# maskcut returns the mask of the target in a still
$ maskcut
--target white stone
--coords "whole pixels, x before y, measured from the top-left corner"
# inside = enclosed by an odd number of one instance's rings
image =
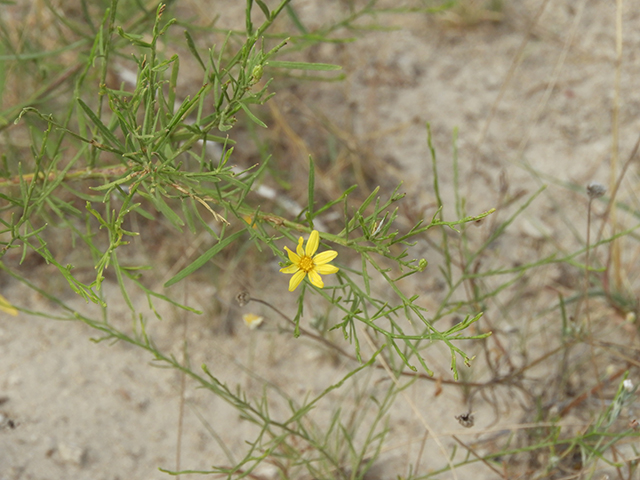
[[[74,464],[78,466],[82,466],[85,457],[86,451],[81,447],[73,443],[60,442],[58,445],[58,452],[62,461],[68,463]]]

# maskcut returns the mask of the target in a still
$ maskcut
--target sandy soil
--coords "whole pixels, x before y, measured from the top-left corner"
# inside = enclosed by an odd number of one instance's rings
[[[506,206],[476,230],[478,244],[518,206],[506,205],[505,198],[526,198],[542,184],[550,184],[533,209],[512,225],[483,266],[532,261],[554,248],[569,251],[576,245],[576,232],[585,232],[585,196],[565,188],[563,181],[583,185],[594,179],[608,185],[615,64],[615,3],[565,0],[550,2],[529,33],[529,27],[543,1],[507,1],[502,21],[471,24],[473,19],[452,18],[447,22],[424,15],[388,15],[378,20],[398,30],[365,33],[355,44],[325,45],[312,51],[314,61],[344,64],[348,76],[344,83],[302,87],[303,93],[280,92],[273,102],[294,118],[296,109],[285,110],[292,98],[328,116],[373,163],[387,195],[398,178],[413,208],[430,218],[435,200],[425,124],[430,122],[440,163],[440,187],[447,205],[453,205],[452,132],[457,127],[462,191],[470,215],[501,205]],[[180,376],[175,372],[154,367],[149,354],[122,343],[91,343],[97,333],[81,323],[58,322],[21,313],[16,319],[0,312],[0,451],[0,480],[37,479],[168,479],[157,467],[175,469],[180,407]],[[286,290],[287,279],[276,274],[276,263],[261,266],[260,277],[238,281],[222,293],[203,283],[190,285],[188,301],[206,313],[198,317],[163,308],[164,320],[151,326],[157,344],[180,356],[184,322],[193,366],[205,363],[230,386],[240,384],[256,397],[262,393],[261,378],[294,395],[317,394],[342,378],[352,365],[338,360],[315,344],[278,333],[274,313],[252,306],[252,310],[267,316],[266,328],[249,333],[243,329],[240,310],[231,297],[248,280],[254,296],[276,299],[288,313],[296,308],[278,293]],[[237,458],[254,433],[230,407],[188,383],[180,460],[182,468],[205,469],[228,460],[200,418],[205,418]],[[486,426],[499,431],[522,418],[517,405],[499,415],[480,401],[473,405],[477,422],[473,430],[462,428],[454,418],[468,409],[459,390],[446,386],[438,397],[433,382],[417,382],[408,392],[448,450],[454,445],[451,434],[472,442]],[[640,126],[639,35],[640,0],[625,1],[623,66],[620,87],[620,150],[623,161],[631,150]],[[391,439],[368,479],[397,478],[415,461],[424,430],[401,397],[390,413]],[[487,306],[486,324],[503,331],[528,329],[545,342],[544,317],[536,317],[538,296],[499,310],[495,304]],[[418,243],[414,253],[435,263],[408,288],[427,293],[424,306],[432,306],[427,292],[437,292],[436,258],[427,243]],[[29,309],[55,311],[46,300],[3,279],[2,294]],[[321,2],[300,2],[299,15],[310,26],[318,19]],[[499,478],[491,470],[478,466],[456,472],[460,479]],[[435,468],[443,464],[438,447],[429,440],[422,467]],[[555,266],[531,280],[529,288],[536,291],[551,277],[568,275]],[[450,380],[447,355],[430,354],[436,374]],[[337,392],[318,405],[318,420],[342,397]],[[126,325],[129,317],[125,306],[109,311],[112,320]],[[76,307],[92,313],[92,306],[61,292]],[[287,411],[276,400],[272,413],[277,417]],[[373,372],[365,384],[372,385],[384,375]],[[526,45],[513,72],[514,59],[525,39]],[[108,295],[117,295],[112,281],[104,284]],[[277,478],[266,466],[258,475]],[[448,218],[456,216],[452,207],[445,210]],[[246,367],[254,370],[256,378],[246,375]],[[638,180],[635,165],[630,178]],[[144,307],[144,297],[134,301]],[[43,278],[50,271],[41,266]]]

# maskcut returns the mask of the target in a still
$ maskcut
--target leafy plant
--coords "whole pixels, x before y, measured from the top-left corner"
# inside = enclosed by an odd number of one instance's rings
[[[449,348],[454,379],[458,377],[458,358],[468,365],[471,360],[457,344],[461,341],[486,337],[489,333],[468,335],[463,332],[482,315],[469,313],[457,325],[442,332],[435,327],[436,318],[429,318],[424,308],[402,290],[400,280],[425,270],[428,261],[409,257],[412,241],[431,228],[452,228],[487,217],[491,212],[444,222],[439,208],[429,222],[420,221],[403,233],[394,226],[403,197],[398,188],[385,200],[377,188],[356,206],[351,198],[355,185],[324,205],[315,205],[314,161],[309,157],[308,204],[296,219],[257,207],[252,189],[268,171],[269,159],[243,171],[231,167],[235,142],[228,134],[241,114],[259,127],[267,126],[251,109],[270,100],[273,69],[338,71],[339,65],[278,60],[290,40],[272,40],[265,35],[278,17],[287,10],[295,21],[288,0],[283,0],[272,10],[261,0],[247,1],[244,41],[234,51],[229,33],[220,45],[201,52],[188,30],[184,32],[184,43],[203,73],[202,86],[181,101],[177,96],[180,68],[179,54],[164,58],[160,48],[166,36],[179,25],[175,19],[166,20],[167,5],[158,5],[147,36],[141,22],[118,27],[119,3],[113,0],[96,29],[85,59],[74,70],[73,103],[61,117],[33,104],[23,107],[14,123],[29,126],[33,148],[31,161],[5,165],[1,256],[20,250],[20,262],[12,266],[1,262],[0,267],[14,278],[52,301],[58,312],[36,312],[17,306],[19,310],[52,318],[81,321],[101,332],[96,341],[125,341],[148,351],[157,361],[178,370],[237,409],[243,419],[258,426],[259,433],[236,465],[216,467],[210,473],[247,474],[265,459],[287,452],[293,465],[302,462],[313,476],[343,470],[344,448],[350,443],[340,440],[338,449],[328,447],[333,435],[350,439],[356,426],[346,427],[337,410],[328,431],[307,428],[307,414],[325,395],[372,366],[381,353],[390,360],[397,375],[406,367],[432,374],[421,352],[427,344],[442,343]],[[156,302],[167,302],[188,312],[201,313],[166,292],[149,288],[147,278],[154,273],[154,264],[132,262],[131,249],[140,248],[161,217],[179,234],[206,232],[213,245],[165,282],[167,288],[182,281],[241,242],[249,241],[258,252],[267,251],[288,265],[281,240],[294,241],[297,234],[313,232],[316,251],[319,240],[342,250],[337,282],[323,288],[319,282],[302,283],[297,299],[297,312],[292,320],[295,336],[310,333],[301,326],[305,306],[314,295],[330,305],[329,330],[339,330],[355,349],[353,354],[337,350],[360,363],[338,383],[327,387],[319,396],[299,402],[286,398],[291,408],[290,417],[278,422],[269,415],[270,398],[249,399],[245,393],[227,386],[204,365],[201,371],[158,349],[148,331],[148,323],[131,298],[139,291],[159,318]],[[100,314],[93,317],[72,307],[53,292],[36,285],[21,269],[19,263],[34,253],[53,266],[76,294],[99,307]],[[392,387],[375,405],[375,418],[360,454],[350,448],[355,473],[372,448],[379,451],[384,437],[383,416],[402,387]],[[137,72],[134,88],[110,84],[107,78],[115,57],[129,51]],[[318,232],[313,224],[330,209],[344,210],[344,227],[336,233]],[[108,309],[117,301],[127,304],[133,323],[127,330],[111,320]],[[61,258],[71,249],[76,259],[90,262],[96,274],[91,279]],[[107,273],[112,271],[120,291],[120,298],[108,298],[103,288]],[[358,324],[376,345],[374,355],[362,355]],[[372,293],[373,276],[389,285],[386,298]],[[49,246],[52,238],[65,238],[63,250],[56,251]],[[210,159],[211,143],[220,146],[219,159]],[[313,447],[309,455],[295,446],[301,441]],[[254,22],[256,6],[265,19],[258,27]],[[321,335],[312,334],[318,341],[327,342]]]

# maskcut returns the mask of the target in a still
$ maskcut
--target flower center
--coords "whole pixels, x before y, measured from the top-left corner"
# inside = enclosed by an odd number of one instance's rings
[[[314,263],[312,258],[308,256],[304,255],[306,256],[301,257],[300,261],[298,265],[300,269],[304,270],[306,272],[312,271],[314,267]]]

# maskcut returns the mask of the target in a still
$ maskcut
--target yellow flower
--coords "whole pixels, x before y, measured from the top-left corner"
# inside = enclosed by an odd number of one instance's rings
[[[326,275],[335,273],[339,271],[337,267],[328,264],[339,254],[335,251],[331,250],[320,253],[314,256],[319,246],[319,232],[314,229],[311,233],[304,250],[303,245],[304,239],[300,237],[295,253],[287,247],[284,247],[292,264],[279,270],[286,274],[293,274],[289,284],[289,291],[294,291],[308,274],[311,284],[319,288],[323,288],[324,284],[320,274]]]

